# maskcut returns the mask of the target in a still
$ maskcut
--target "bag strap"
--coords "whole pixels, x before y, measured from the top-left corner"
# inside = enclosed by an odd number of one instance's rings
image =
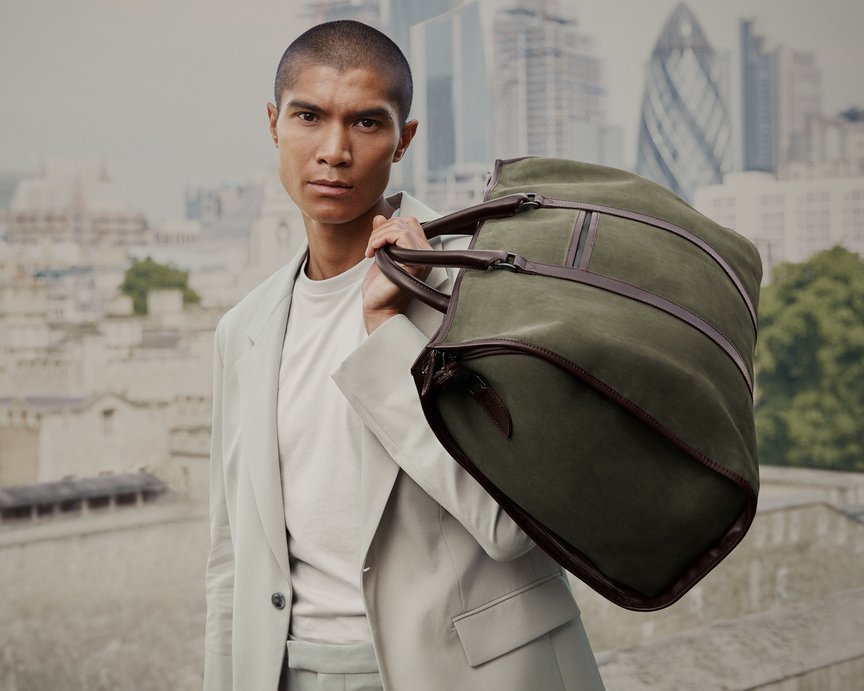
[[[442,313],[447,311],[450,296],[433,288],[407,271],[399,263],[420,266],[432,266],[479,269],[484,270],[495,267],[506,267],[512,255],[505,251],[493,250],[414,250],[388,245],[376,250],[376,261],[383,274],[395,284],[411,293],[417,298]],[[427,239],[447,234],[467,234],[473,237],[479,229],[480,223],[488,219],[511,217],[523,209],[539,207],[540,203],[532,193],[517,193],[482,203],[422,224]]]

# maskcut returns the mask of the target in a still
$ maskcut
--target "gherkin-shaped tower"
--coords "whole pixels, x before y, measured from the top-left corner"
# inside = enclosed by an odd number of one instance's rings
[[[686,200],[690,202],[697,187],[720,182],[730,166],[731,142],[728,108],[723,97],[718,59],[692,11],[682,3],[676,7],[662,29],[648,66],[640,122],[637,167],[639,173],[667,187]]]

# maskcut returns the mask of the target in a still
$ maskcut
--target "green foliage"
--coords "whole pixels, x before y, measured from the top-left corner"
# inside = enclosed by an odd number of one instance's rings
[[[195,291],[188,287],[188,273],[169,266],[157,263],[149,257],[144,260],[135,260],[125,274],[124,280],[120,287],[121,292],[132,297],[134,313],[138,315],[147,315],[147,295],[150,289],[169,288],[177,288],[183,290],[183,304],[196,304],[200,302],[200,297]]]
[[[838,246],[799,264],[784,264],[775,268],[773,282],[763,290],[760,309],[760,332],[756,356],[757,376],[756,421],[761,463],[816,467],[843,470],[864,470],[864,259]]]

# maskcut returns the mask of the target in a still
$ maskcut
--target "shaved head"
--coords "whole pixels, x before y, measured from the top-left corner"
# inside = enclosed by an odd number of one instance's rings
[[[395,43],[380,31],[357,21],[339,20],[318,25],[308,30],[291,43],[284,53],[277,68],[274,91],[276,108],[280,109],[282,93],[294,86],[298,73],[307,65],[322,65],[331,67],[340,72],[359,67],[378,70],[389,83],[388,93],[396,107],[400,118],[400,126],[408,120],[413,96],[413,86],[410,68],[404,55]]]

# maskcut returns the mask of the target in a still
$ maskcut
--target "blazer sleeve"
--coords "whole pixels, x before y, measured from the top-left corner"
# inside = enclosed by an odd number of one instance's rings
[[[211,540],[205,578],[207,609],[205,631],[204,691],[229,691],[233,688],[232,657],[232,638],[234,571],[234,550],[229,526],[222,460],[222,389],[224,366],[219,342],[221,325],[216,331],[214,351],[213,404],[210,477],[210,532]]]
[[[428,339],[406,316],[398,315],[391,318],[372,333],[342,364],[332,376],[351,404],[397,464],[425,491],[462,524],[490,557],[499,561],[508,561],[523,555],[533,547],[533,543],[472,476],[451,457],[428,426],[410,372],[411,366]]]

